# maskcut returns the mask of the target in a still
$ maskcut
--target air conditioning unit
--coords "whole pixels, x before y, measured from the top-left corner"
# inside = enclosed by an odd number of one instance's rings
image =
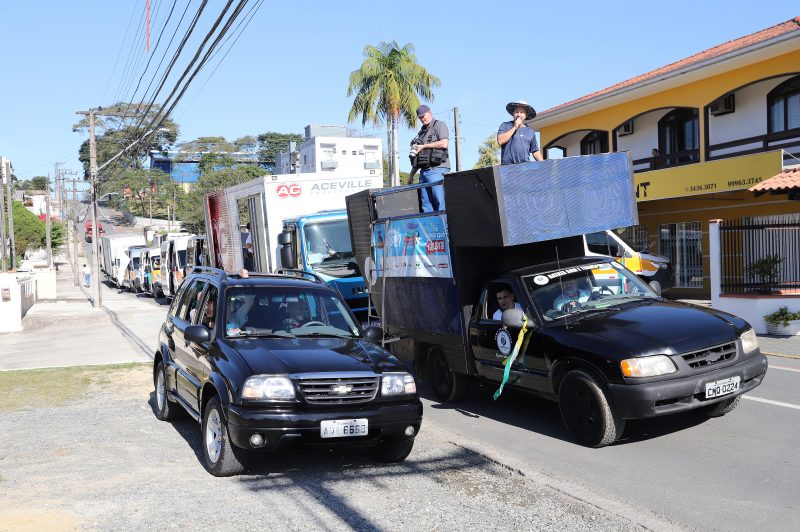
[[[710,114],[713,116],[719,116],[735,112],[735,94],[728,94],[712,102],[709,107]]]
[[[634,133],[634,120],[629,120],[622,124],[617,130],[617,135],[622,136],[629,135]]]

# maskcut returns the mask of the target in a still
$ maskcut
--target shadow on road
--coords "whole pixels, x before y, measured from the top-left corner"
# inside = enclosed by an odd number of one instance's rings
[[[496,402],[491,399],[496,389],[496,384],[475,381],[472,385],[471,390],[464,399],[452,404],[437,402],[428,384],[424,382],[420,384],[420,395],[432,402],[431,408],[453,410],[465,416],[475,418],[484,417],[570,443],[578,445],[566,429],[562,421],[558,404],[515,389],[506,388]],[[622,437],[612,445],[618,446],[639,442],[691,428],[707,421],[708,417],[698,412],[687,412],[647,419],[635,420],[628,420]]]

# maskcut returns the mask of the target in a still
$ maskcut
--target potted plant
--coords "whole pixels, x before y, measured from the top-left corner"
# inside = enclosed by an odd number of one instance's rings
[[[758,278],[760,287],[758,289],[758,294],[772,294],[774,285],[777,284],[780,278],[781,264],[784,259],[776,255],[770,255],[746,265],[746,273],[753,279]]]
[[[769,334],[788,336],[795,335],[800,335],[800,311],[796,312],[790,312],[787,306],[783,306],[773,313],[764,316],[768,326],[767,329]]]

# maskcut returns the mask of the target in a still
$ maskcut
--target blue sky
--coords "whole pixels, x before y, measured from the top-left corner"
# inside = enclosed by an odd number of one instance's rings
[[[797,1],[733,3],[720,1],[620,2],[607,3],[563,1],[557,3],[419,2],[279,2],[267,0],[213,75],[216,59],[197,77],[172,116],[181,126],[180,140],[188,141],[200,136],[223,136],[230,140],[245,135],[273,131],[302,133],[306,124],[345,124],[352,100],[346,96],[348,74],[361,64],[364,45],[393,40],[414,44],[418,61],[443,81],[430,105],[437,117],[453,125],[451,108],[460,107],[464,167],[474,165],[479,144],[507,119],[505,103],[524,98],[540,111],[722,43],[799,16]],[[146,0],[33,0],[22,2],[0,2],[3,81],[0,85],[0,154],[10,158],[20,179],[53,172],[56,160],[75,171],[82,169],[76,155],[85,135],[71,132],[77,111],[131,97],[145,59],[143,39],[132,43]],[[152,0],[151,44],[155,42],[172,0]],[[198,27],[205,31],[225,2],[211,0]],[[408,169],[407,146],[414,132],[400,129],[401,167]],[[174,22],[190,0],[178,0]],[[141,61],[135,77],[123,66]],[[195,12],[200,0],[191,0],[189,15]],[[374,133],[385,138],[385,128],[378,127]],[[186,45],[195,50],[197,40]],[[360,122],[350,126],[362,130]]]

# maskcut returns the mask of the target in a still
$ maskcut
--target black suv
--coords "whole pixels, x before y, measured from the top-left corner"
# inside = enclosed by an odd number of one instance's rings
[[[339,293],[322,282],[294,276],[251,274],[245,278],[208,267],[198,267],[186,278],[171,305],[159,338],[159,351],[155,354],[154,375],[157,418],[164,420],[174,419],[178,404],[201,424],[204,467],[216,477],[241,473],[243,454],[255,450],[274,449],[284,442],[298,440],[313,443],[371,444],[380,461],[399,462],[408,456],[421,423],[422,409],[414,379],[394,356],[373,343],[383,335],[378,327],[363,332]]]

